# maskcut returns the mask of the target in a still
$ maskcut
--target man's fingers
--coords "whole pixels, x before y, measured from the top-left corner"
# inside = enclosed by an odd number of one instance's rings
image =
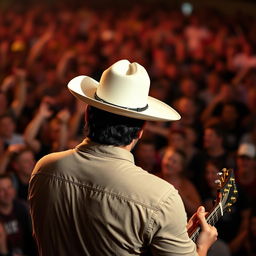
[[[215,241],[217,240],[218,234],[217,230],[214,226],[210,226],[209,224],[209,230],[211,234]]]
[[[208,224],[205,218],[206,212],[205,213],[205,208],[202,206],[200,206],[197,211],[197,216],[199,220],[199,222],[201,226],[201,227],[203,230],[208,228]]]

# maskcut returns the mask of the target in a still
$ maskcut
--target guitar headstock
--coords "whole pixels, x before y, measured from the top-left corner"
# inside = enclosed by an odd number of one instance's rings
[[[218,174],[219,178],[216,182],[218,186],[218,195],[217,204],[221,203],[223,211],[227,211],[230,212],[231,210],[231,206],[235,203],[237,199],[238,193],[235,182],[234,172],[233,169],[229,169],[223,168]]]
[[[219,218],[223,216],[226,211],[230,212],[231,211],[231,207],[236,201],[238,193],[235,182],[234,171],[230,169],[223,168],[218,174],[218,180],[215,181],[216,184],[218,184],[217,197],[214,207],[207,213],[206,218],[207,223],[214,225],[219,219]],[[200,232],[200,228],[199,221],[196,221],[190,228],[189,226],[188,233],[190,238],[195,242],[198,237]]]

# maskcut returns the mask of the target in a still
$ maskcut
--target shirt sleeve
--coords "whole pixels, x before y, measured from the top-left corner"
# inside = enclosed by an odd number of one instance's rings
[[[187,218],[183,203],[177,191],[175,190],[169,193],[160,203],[160,209],[156,211],[152,219],[151,231],[152,237],[150,248],[152,255],[159,256],[173,256],[171,255],[180,256],[178,255],[187,256],[193,256],[197,255],[195,243],[189,238],[186,227],[187,223]]]

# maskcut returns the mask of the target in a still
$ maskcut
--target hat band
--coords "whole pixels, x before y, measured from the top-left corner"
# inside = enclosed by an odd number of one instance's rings
[[[111,103],[108,102],[102,99],[95,93],[94,95],[95,99],[96,99],[104,103],[105,103],[118,107],[129,110],[140,112],[145,111],[148,107],[148,103],[145,107],[139,108],[130,108],[121,106]]]

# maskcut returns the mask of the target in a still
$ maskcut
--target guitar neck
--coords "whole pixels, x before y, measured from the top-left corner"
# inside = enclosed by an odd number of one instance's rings
[[[207,215],[206,214],[206,219],[207,223],[214,226],[217,222],[223,215],[223,209],[221,203],[220,203]],[[195,242],[197,239],[200,233],[201,228],[200,227],[199,223],[197,223],[196,226],[194,226],[192,231],[191,231],[189,235],[191,239]]]

